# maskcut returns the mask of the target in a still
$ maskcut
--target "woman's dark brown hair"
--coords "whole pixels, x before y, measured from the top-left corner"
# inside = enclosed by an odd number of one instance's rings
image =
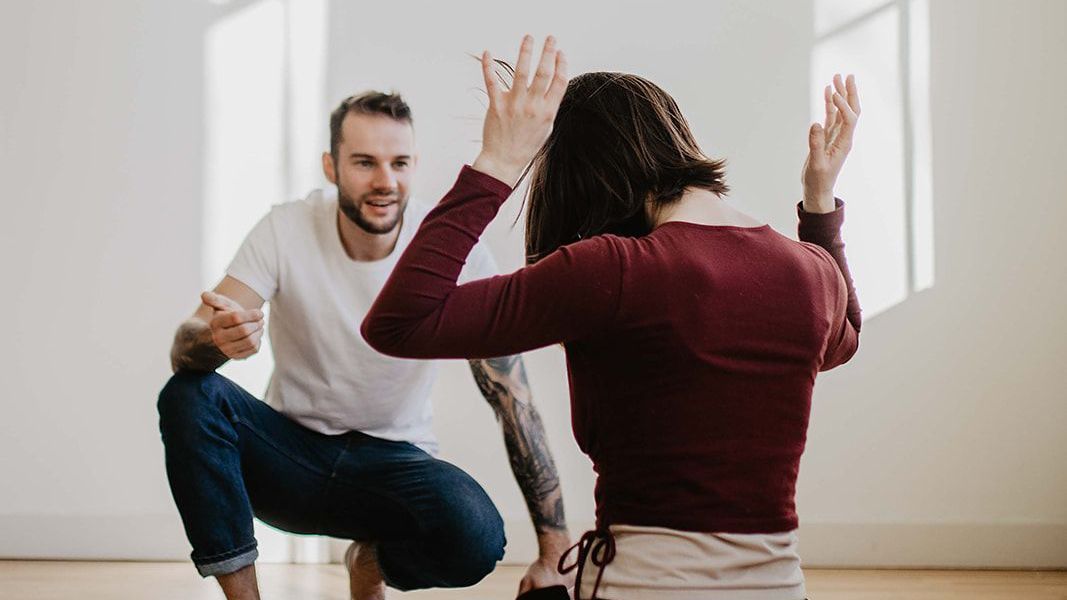
[[[673,97],[643,77],[622,73],[596,72],[579,75],[570,81],[556,117],[552,133],[530,166],[530,183],[527,197],[526,244],[527,264],[534,263],[564,245],[599,234],[609,233],[626,236],[642,236],[652,231],[645,208],[648,202],[653,212],[679,200],[686,188],[700,188],[722,195],[729,191],[723,179],[725,161],[709,159],[702,153]]]

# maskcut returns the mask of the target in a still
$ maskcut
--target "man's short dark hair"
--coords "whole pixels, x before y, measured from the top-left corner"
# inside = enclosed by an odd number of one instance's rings
[[[386,93],[375,91],[368,91],[345,98],[331,114],[330,121],[330,140],[331,154],[336,162],[338,149],[342,139],[342,126],[344,118],[349,114],[382,115],[397,121],[413,125],[413,120],[410,108],[398,93]]]

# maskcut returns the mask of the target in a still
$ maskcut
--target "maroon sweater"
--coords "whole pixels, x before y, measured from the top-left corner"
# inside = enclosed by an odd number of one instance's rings
[[[857,349],[860,312],[846,264],[840,234],[844,205],[823,216],[800,211],[799,244],[766,226],[752,228],[667,222],[640,239],[603,235],[565,246],[533,265],[514,272],[457,286],[456,282],[468,254],[512,190],[507,184],[465,166],[454,186],[425,219],[363,322],[362,334],[375,349],[389,355],[416,358],[480,358],[510,355],[562,342],[566,350],[575,438],[598,472],[596,495],[598,525],[627,524],[706,532],[767,533],[796,529],[794,494],[800,456],[804,449],[815,373],[846,362]]]

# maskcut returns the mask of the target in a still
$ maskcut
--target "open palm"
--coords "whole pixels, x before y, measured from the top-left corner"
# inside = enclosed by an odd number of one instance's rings
[[[809,151],[802,173],[802,181],[804,192],[803,207],[806,212],[825,213],[833,211],[835,207],[833,192],[835,183],[847,156],[851,149],[855,130],[861,112],[858,91],[854,76],[850,75],[844,81],[839,73],[833,77],[833,84],[824,88],[825,120],[823,125],[816,123],[809,129]]]

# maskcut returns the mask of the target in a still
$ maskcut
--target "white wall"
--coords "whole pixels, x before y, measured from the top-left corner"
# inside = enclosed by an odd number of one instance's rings
[[[169,370],[167,353],[177,320],[195,307],[193,292],[199,285],[202,91],[200,20],[196,2],[139,2],[134,0],[88,3],[73,1],[4,2],[0,10],[0,173],[3,208],[0,230],[1,313],[7,322],[0,346],[2,416],[0,420],[0,555],[81,553],[128,554],[133,534],[148,554],[185,552],[163,471],[154,399]]]
[[[1061,26],[1067,21],[1067,2],[933,1],[931,13],[932,97],[936,285],[865,324],[860,353],[848,366],[819,380],[807,452],[802,468],[798,505],[807,524],[838,525],[836,543],[810,535],[803,539],[833,561],[880,552],[904,554],[892,562],[953,563],[956,556],[975,564],[1067,564],[1067,396],[1061,376],[1067,353],[1065,337],[1067,278],[1067,241],[1060,230],[1067,219],[1067,173],[1061,164],[1067,152],[1067,72],[1062,61],[1067,45]]]
[[[820,379],[798,498],[807,564],[1067,565],[1067,470],[1062,465],[1067,406],[1057,373],[1067,353],[1063,338],[1066,243],[1055,228],[1067,219],[1061,159],[1067,138],[1063,24],[1067,5],[1057,0],[1027,2],[934,0],[931,13],[936,285],[866,323],[860,355],[848,366]],[[203,95],[202,40],[209,2],[68,2],[4,4],[0,12],[0,179],[4,184],[0,269],[6,282],[0,310],[10,320],[0,351],[4,417],[0,428],[0,556],[180,557],[187,551],[163,475],[153,398],[169,372],[166,356],[173,328],[193,307],[200,284]],[[395,5],[331,3],[326,101],[370,87],[396,88],[412,100],[422,158],[417,195],[431,201],[449,186],[460,163],[473,159],[480,134],[477,63],[464,55],[486,48],[509,59],[521,33],[556,33],[568,51],[573,73],[604,68],[642,73],[672,92],[686,112],[707,152],[730,159],[728,177],[739,205],[789,233],[809,110],[808,73],[813,11],[804,3],[719,0],[693,12],[650,11],[644,3],[613,3],[608,17],[582,3],[545,2],[522,23],[485,2],[416,3],[400,15]],[[530,556],[530,527],[492,418],[460,361],[449,365],[434,392],[444,453],[484,482],[506,517],[513,561]],[[574,533],[592,521],[590,468],[570,437],[562,356],[550,348],[528,356],[531,379],[558,460]],[[508,228],[519,207],[513,200],[490,230],[489,240],[506,269],[521,262],[521,227]]]

